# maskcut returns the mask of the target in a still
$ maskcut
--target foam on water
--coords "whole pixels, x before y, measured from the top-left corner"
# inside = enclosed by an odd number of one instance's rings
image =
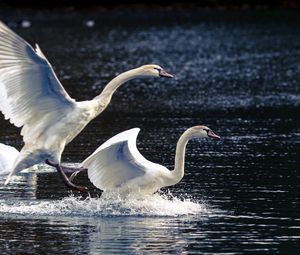
[[[63,200],[41,201],[1,201],[0,208],[0,213],[3,215],[15,214],[37,216],[78,216],[82,217],[101,216],[171,216],[194,215],[203,213],[207,213],[207,207],[202,203],[185,198],[180,198],[170,195],[155,194],[142,198],[128,197],[124,199],[117,195],[102,196],[101,198],[83,198],[71,196],[61,199]]]

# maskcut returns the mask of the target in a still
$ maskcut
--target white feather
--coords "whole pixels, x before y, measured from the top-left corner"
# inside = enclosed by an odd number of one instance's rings
[[[38,46],[36,51],[20,37],[0,22],[0,109],[6,118],[17,127],[23,127],[21,133],[25,142],[32,141],[39,137],[48,126],[59,121],[71,111],[74,107],[74,102],[63,88],[56,76],[50,64]]]
[[[14,163],[19,154],[19,151],[13,147],[11,146],[0,143],[0,174],[5,174],[9,172],[13,166]]]
[[[162,173],[166,174],[170,171],[163,166],[150,162],[141,155],[136,146],[136,142],[137,136],[140,130],[139,128],[134,128],[118,134],[107,141],[103,144],[91,155],[82,163],[83,167],[88,169],[88,176],[91,182],[98,188],[102,190],[110,190],[122,188],[138,188],[141,190],[150,190],[151,193],[155,191],[161,187],[159,180],[155,179]]]

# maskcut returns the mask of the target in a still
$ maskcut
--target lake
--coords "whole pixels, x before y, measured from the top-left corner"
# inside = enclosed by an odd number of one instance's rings
[[[136,127],[141,127],[137,145],[140,151],[147,159],[173,169],[176,143],[180,135],[185,129],[194,125],[205,124],[223,138],[219,141],[207,140],[194,140],[188,143],[184,178],[180,183],[142,200],[133,197],[126,200],[115,197],[103,196],[89,181],[86,174],[79,174],[75,183],[87,186],[91,192],[87,195],[69,191],[53,168],[42,165],[35,171],[19,174],[11,184],[4,186],[5,174],[0,174],[0,254],[226,254],[296,254],[300,247],[300,176],[299,172],[300,130],[299,108],[300,96],[300,18],[298,11],[158,11],[131,11],[65,13],[56,11],[16,11],[10,12],[1,10],[0,18],[31,44],[37,42],[52,65],[62,83],[70,95],[78,100],[88,100],[99,94],[105,85],[117,74],[143,64],[153,63],[158,64],[174,75],[175,79],[136,79],[125,84],[118,90],[106,111],[90,123],[79,136],[67,146],[62,158],[63,163],[73,165],[81,162],[106,140],[124,130]],[[21,148],[23,143],[18,129],[14,127],[0,115],[0,142]],[[21,28],[18,24],[21,19],[31,21],[30,28]],[[88,20],[95,21],[95,26],[89,28],[85,25]]]

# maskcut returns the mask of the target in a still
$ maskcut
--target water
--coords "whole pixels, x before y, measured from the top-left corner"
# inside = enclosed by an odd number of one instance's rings
[[[36,172],[23,173],[9,186],[0,185],[0,254],[34,253],[87,254],[201,254],[295,254],[299,248],[300,229],[299,148],[300,48],[299,13],[290,11],[281,12],[269,11],[245,12],[163,12],[76,14],[65,15],[41,12],[20,14],[0,11],[0,17],[14,26],[19,19],[26,18],[32,22],[30,29],[14,28],[18,33],[32,43],[37,42],[53,65],[60,79],[71,96],[79,100],[89,99],[99,93],[105,84],[118,73],[145,63],[156,63],[177,76],[172,80],[148,79],[132,81],[119,89],[107,110],[90,124],[66,149],[62,160],[71,164],[81,162],[103,142],[117,133],[133,127],[141,127],[138,139],[138,148],[147,159],[165,165],[172,170],[176,143],[179,136],[186,128],[198,124],[206,124],[222,137],[221,141],[202,140],[190,142],[187,149],[185,178],[178,184],[143,200],[132,198],[125,201],[117,197],[101,197],[101,193],[89,183],[86,174],[81,174],[76,181],[90,189],[88,197],[67,190],[53,169],[41,165]],[[21,148],[22,142],[18,130],[2,119],[0,123],[1,142]],[[96,21],[93,28],[83,26],[87,19]],[[0,175],[0,183],[4,183],[5,175]]]

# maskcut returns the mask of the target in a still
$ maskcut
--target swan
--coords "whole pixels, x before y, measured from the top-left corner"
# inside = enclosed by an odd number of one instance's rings
[[[0,21],[0,110],[11,123],[18,127],[22,127],[21,134],[23,137],[24,145],[19,154],[5,183],[5,185],[9,183],[12,176],[27,168],[40,163],[45,163],[56,168],[67,186],[83,192],[88,190],[85,187],[77,186],[69,180],[64,171],[65,167],[61,166],[61,155],[66,145],[76,137],[88,123],[102,112],[109,104],[114,93],[123,83],[134,78],[147,77],[161,77],[172,78],[173,76],[157,65],[146,65],[130,70],[119,75],[109,82],[100,94],[91,100],[78,102],[69,96],[59,81],[50,64],[38,45],[34,49],[25,41]]]
[[[93,153],[81,163],[81,167],[88,169],[88,177],[94,186],[104,191],[118,191],[119,194],[127,193],[151,194],[163,187],[174,185],[182,179],[184,175],[185,149],[189,140],[195,138],[208,138],[221,139],[212,130],[205,126],[199,125],[187,129],[180,137],[177,143],[175,159],[175,168],[171,171],[162,165],[151,162],[146,159],[141,155],[136,146],[136,141],[140,128],[134,128],[120,133],[105,142]],[[74,178],[79,171],[73,173],[72,179]]]
[[[17,158],[19,154],[19,152],[15,147],[1,143],[0,144],[0,174],[5,174],[9,173],[9,172],[13,166],[15,161]],[[36,164],[35,166],[33,166],[28,169],[23,169],[26,170],[37,170]],[[67,171],[70,172],[74,172],[74,168],[67,167]]]
[[[9,145],[6,145],[2,143],[0,143],[0,174],[5,174],[9,172],[13,166],[14,163],[19,154],[19,151],[15,148]]]

